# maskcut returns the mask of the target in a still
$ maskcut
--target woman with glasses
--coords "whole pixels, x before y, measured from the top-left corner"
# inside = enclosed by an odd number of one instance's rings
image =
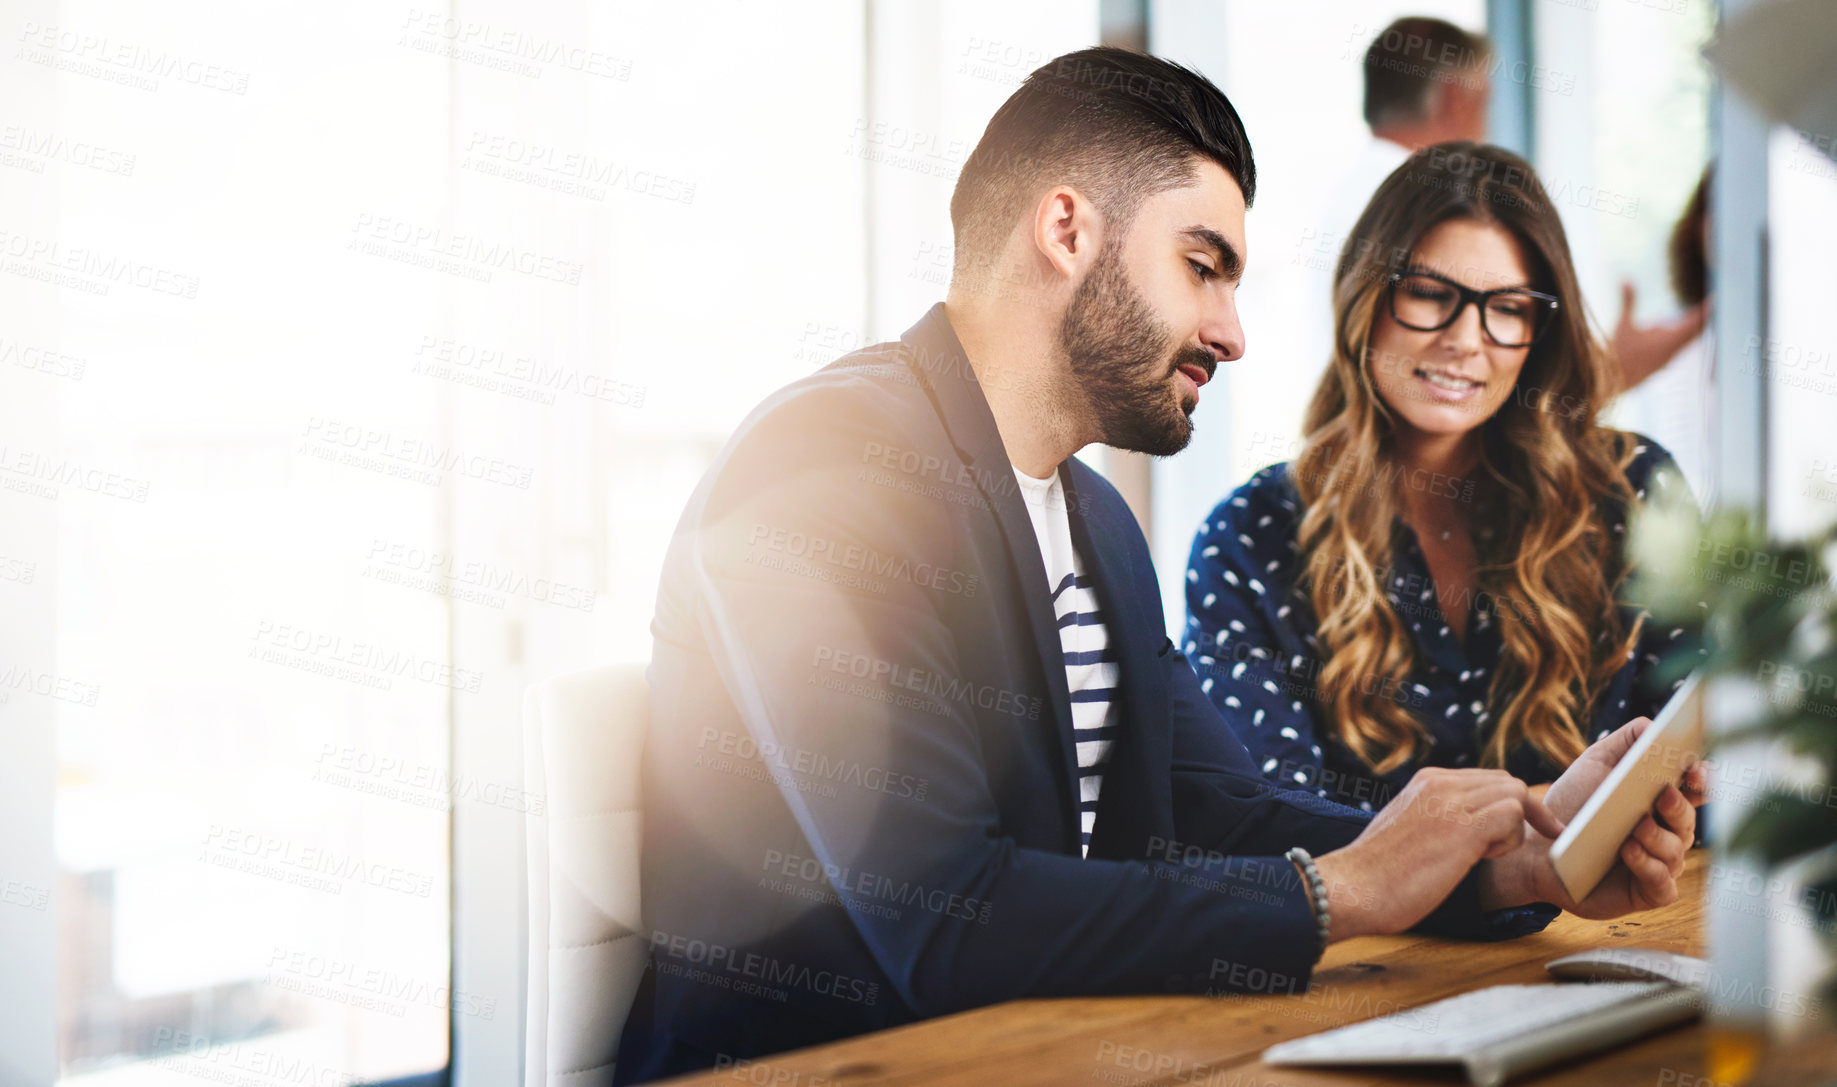
[[[1206,690],[1272,781],[1366,809],[1380,808],[1421,766],[1502,768],[1533,784],[1551,782],[1594,738],[1661,707],[1672,685],[1655,690],[1648,673],[1683,631],[1660,628],[1623,600],[1627,512],[1672,476],[1654,473],[1671,459],[1652,442],[1595,424],[1612,384],[1608,360],[1589,328],[1560,218],[1527,162],[1497,147],[1461,142],[1424,148],[1388,177],[1367,206],[1339,257],[1334,284],[1335,351],[1304,419],[1304,437],[1292,461],[1263,469],[1219,505],[1198,530],[1187,573],[1188,623],[1183,645]]]

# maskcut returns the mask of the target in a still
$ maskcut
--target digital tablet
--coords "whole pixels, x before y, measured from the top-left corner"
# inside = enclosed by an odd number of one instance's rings
[[[1553,867],[1568,893],[1578,902],[1592,892],[1618,859],[1620,849],[1641,819],[1650,811],[1666,785],[1679,783],[1686,770],[1705,756],[1704,698],[1699,674],[1693,673],[1590,797],[1550,849]]]

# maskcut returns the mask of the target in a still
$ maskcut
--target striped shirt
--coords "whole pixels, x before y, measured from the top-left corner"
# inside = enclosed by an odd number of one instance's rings
[[[1057,621],[1070,696],[1079,773],[1079,804],[1082,855],[1088,855],[1105,765],[1121,725],[1119,709],[1113,699],[1121,671],[1109,641],[1092,580],[1073,546],[1063,485],[1059,478],[1038,479],[1014,470],[1038,540]]]

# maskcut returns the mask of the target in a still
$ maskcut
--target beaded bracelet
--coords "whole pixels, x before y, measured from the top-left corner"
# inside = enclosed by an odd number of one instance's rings
[[[1284,855],[1287,860],[1296,865],[1311,889],[1319,943],[1317,957],[1324,952],[1329,943],[1330,913],[1326,887],[1317,870],[1314,860],[1306,850],[1300,847],[1293,847]]]

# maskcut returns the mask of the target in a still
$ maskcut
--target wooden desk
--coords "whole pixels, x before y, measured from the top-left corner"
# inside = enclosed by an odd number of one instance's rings
[[[709,1085],[747,1083],[803,1087],[916,1084],[1012,1087],[1080,1085],[1191,1085],[1197,1087],[1352,1087],[1370,1084],[1463,1083],[1456,1075],[1417,1077],[1265,1066],[1257,1057],[1274,1043],[1491,985],[1550,981],[1542,964],[1572,953],[1616,944],[1703,955],[1701,893],[1707,857],[1697,850],[1687,863],[1680,900],[1671,907],[1611,922],[1589,922],[1564,914],[1538,935],[1497,943],[1470,943],[1410,935],[1351,939],[1329,948],[1306,995],[1276,996],[1066,998],[1015,1001],[769,1058],[746,1065],[671,1082]],[[1547,1085],[1694,1084],[1703,1073],[1703,1027],[1700,1021],[1520,1082]]]

